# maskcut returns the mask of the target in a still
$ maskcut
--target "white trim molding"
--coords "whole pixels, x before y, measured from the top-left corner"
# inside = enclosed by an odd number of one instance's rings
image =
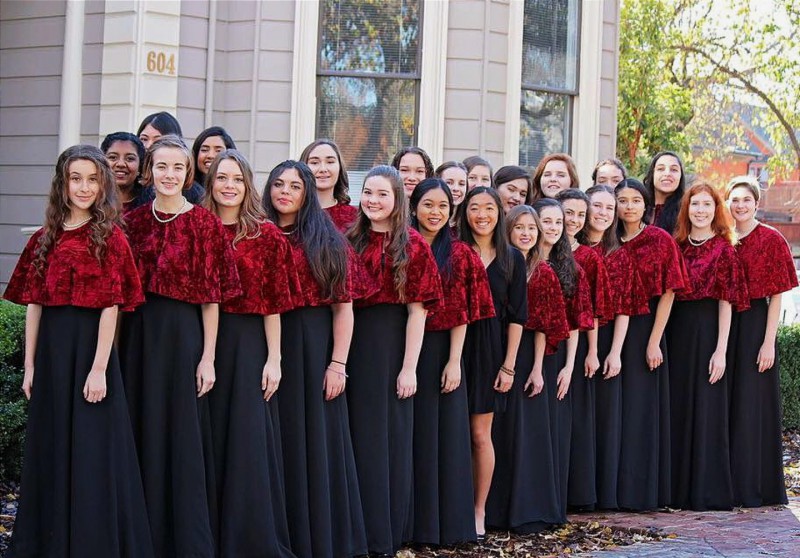
[[[445,97],[446,87],[447,47],[449,0],[424,0],[422,39],[421,81],[420,90],[417,143],[427,152],[433,161],[442,161],[444,146]]]
[[[524,9],[524,0],[512,0],[509,5],[508,47],[507,66],[505,130],[504,153],[504,164],[518,164],[519,158],[520,134],[520,105],[521,101],[523,33]]]
[[[599,106],[601,95],[601,82],[603,23],[603,0],[583,0],[581,17],[580,74],[579,92],[573,108],[572,142],[572,153],[584,190],[592,184],[584,183],[590,175],[598,157],[598,140],[600,133],[600,113]]]
[[[295,5],[294,40],[294,47],[291,109],[290,142],[289,150],[292,157],[298,156],[303,148],[315,139],[316,129],[316,87],[317,51],[319,20],[319,3],[315,0],[298,0]]]
[[[80,142],[80,133],[81,121],[83,69],[82,63],[83,55],[85,8],[84,2],[67,2],[62,69],[59,127],[59,151]]]

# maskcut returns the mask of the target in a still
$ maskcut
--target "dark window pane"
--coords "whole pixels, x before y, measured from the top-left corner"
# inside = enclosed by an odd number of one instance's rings
[[[357,170],[366,170],[378,164],[388,164],[391,158],[400,147],[415,144],[416,101],[416,80],[406,80],[336,77],[322,77],[318,77],[317,127],[316,137],[329,138],[335,141],[341,150],[348,169]]]
[[[522,89],[520,115],[520,129],[519,164],[523,166],[535,167],[544,155],[557,152],[569,152],[571,120],[570,122],[571,106],[571,97]]]
[[[573,91],[576,87],[578,40],[578,0],[525,0],[523,32],[522,84],[527,87],[543,86]]]
[[[337,71],[417,74],[418,62],[420,0],[323,0],[320,5],[321,11],[319,57],[319,69],[323,71]]]

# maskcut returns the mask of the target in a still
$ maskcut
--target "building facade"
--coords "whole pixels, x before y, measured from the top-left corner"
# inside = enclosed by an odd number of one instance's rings
[[[98,145],[105,134],[122,130],[135,132],[143,116],[166,109],[177,116],[188,142],[209,125],[224,126],[251,161],[261,185],[275,163],[298,156],[304,146],[317,137],[329,137],[340,143],[356,192],[360,174],[374,164],[387,162],[396,148],[415,143],[428,151],[435,164],[479,153],[497,167],[506,164],[535,165],[544,153],[566,150],[575,157],[582,180],[587,183],[595,160],[613,155],[615,147],[619,0],[86,0],[3,0],[0,4],[0,283],[6,283],[30,230],[41,222],[56,157],[65,147],[80,142]]]

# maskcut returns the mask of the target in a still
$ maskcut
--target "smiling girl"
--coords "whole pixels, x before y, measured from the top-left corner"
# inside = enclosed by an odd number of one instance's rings
[[[450,188],[441,179],[427,179],[418,185],[410,199],[411,223],[431,247],[436,260],[443,287],[443,307],[428,316],[417,373],[419,386],[414,400],[414,542],[442,545],[475,540],[476,536],[473,512],[473,489],[467,396],[466,384],[463,380],[462,357],[467,324],[494,316],[495,312],[487,275],[478,255],[465,243],[451,238],[449,223],[454,209]]]
[[[523,204],[530,205],[532,198],[532,180],[529,172],[525,169],[519,166],[513,165],[509,165],[500,168],[495,174],[494,179],[494,184],[502,202],[504,212],[507,214],[513,207]]]
[[[664,334],[676,291],[687,289],[688,283],[684,263],[675,241],[662,229],[648,224],[644,217],[652,205],[646,187],[636,179],[626,178],[615,187],[618,219],[617,237],[633,264],[641,286],[641,295],[647,302],[643,312],[631,317],[622,354],[622,426],[617,498],[618,507],[639,511],[668,506],[671,498],[670,478],[669,385],[667,349]]]
[[[733,478],[734,505],[753,507],[768,505],[785,504],[787,500],[783,470],[780,374],[776,343],[782,295],[799,285],[790,247],[780,232],[755,218],[761,192],[759,184],[752,176],[735,177],[727,186],[727,201],[735,222],[738,241],[736,248],[744,269],[750,301],[750,309],[734,314],[729,345],[732,349],[730,360],[731,409],[730,414],[731,446],[731,470]]]
[[[142,185],[139,180],[141,166],[145,153],[144,146],[137,136],[127,132],[116,132],[106,136],[101,144],[101,149],[105,155],[108,163],[112,170],[118,191],[118,197],[122,205],[122,212],[123,216],[145,202]]]
[[[442,293],[438,269],[430,247],[416,230],[409,228],[403,183],[399,173],[392,167],[378,166],[368,172],[363,185],[358,219],[347,235],[365,267],[368,275],[380,287],[376,293],[356,303],[350,366],[351,385],[348,390],[350,422],[370,553],[393,555],[402,543],[410,538],[412,529],[413,453],[413,396],[417,389],[416,371],[423,339],[427,311],[439,309]]]
[[[544,198],[555,198],[558,193],[569,188],[580,188],[576,166],[572,158],[567,153],[557,153],[545,156],[537,166],[533,176],[533,184],[532,201]]]
[[[727,351],[733,307],[739,310],[749,307],[744,273],[733,245],[734,235],[732,219],[718,191],[706,182],[697,181],[687,191],[678,216],[676,238],[682,252],[689,279],[688,290],[677,294],[666,336],[670,359],[669,365],[670,381],[672,455],[672,507],[699,510],[732,508],[733,501],[729,446]]]
[[[206,177],[214,160],[219,154],[227,149],[237,149],[234,141],[224,128],[217,126],[213,126],[202,131],[195,140],[192,147],[196,172],[195,181],[206,189]],[[213,182],[209,186],[213,186]]]
[[[182,193],[192,185],[193,167],[191,151],[179,137],[169,135],[153,143],[146,155],[143,172],[145,181],[153,183],[157,195],[153,201],[131,212],[127,219],[127,230],[147,302],[123,320],[120,336],[123,376],[137,446],[156,555],[178,555],[215,556],[211,525],[215,524],[216,496],[207,393],[215,384],[215,361],[220,304],[242,294],[235,261],[223,225],[211,212],[188,201]]]
[[[524,324],[527,320],[527,298],[525,261],[519,251],[509,245],[505,229],[505,221],[500,198],[493,188],[478,186],[468,193],[460,210],[461,239],[479,254],[488,276],[495,310],[495,317],[476,321],[468,326],[465,344],[467,351],[465,364],[472,444],[472,459],[475,494],[475,525],[479,541],[485,534],[486,500],[490,489],[495,463],[495,456],[492,441],[492,423],[495,410],[502,411],[505,407],[505,395],[513,384],[517,354]]]
[[[217,215],[224,225],[227,241],[233,250],[243,294],[221,305],[215,364],[216,383],[208,398],[212,431],[219,521],[214,530],[220,555],[256,554],[279,557],[291,556],[281,472],[282,464],[278,427],[273,421],[275,403],[270,400],[281,382],[281,327],[279,314],[294,309],[292,297],[298,288],[290,247],[278,228],[267,220],[254,187],[251,168],[242,154],[234,150],[220,152],[208,170],[208,186],[204,207]]]
[[[467,192],[478,186],[494,187],[492,165],[485,159],[479,156],[475,155],[466,158],[462,161],[467,169]]]
[[[542,256],[541,245],[543,237],[538,216],[531,206],[519,205],[508,213],[507,233],[511,244],[521,252],[527,264],[528,315],[517,356],[514,384],[510,391],[505,411],[496,417],[492,436],[497,455],[497,464],[487,505],[487,520],[490,525],[520,533],[532,533],[565,521],[558,495],[557,450],[551,427],[550,399],[544,389],[544,355],[555,351],[558,342],[569,337],[565,303],[557,275]]]
[[[329,215],[340,231],[346,232],[356,219],[358,208],[350,205],[351,199],[349,195],[349,179],[345,164],[338,146],[332,140],[320,139],[311,143],[305,148],[300,156],[300,160],[308,165],[314,175],[320,205]]]
[[[434,169],[429,155],[420,147],[412,146],[403,148],[396,153],[391,162],[391,166],[397,169],[402,179],[406,199],[408,199],[413,191],[419,183],[423,180],[434,176]]]
[[[686,181],[682,161],[676,153],[669,151],[658,152],[652,159],[643,182],[649,193],[654,205],[648,215],[652,224],[665,230],[672,235],[675,230],[678,215],[686,186]]]
[[[20,501],[9,556],[23,557],[79,555],[93,557],[153,556],[148,519],[114,340],[118,310],[128,311],[145,302],[132,254],[117,219],[115,179],[100,149],[82,144],[66,149],[57,160],[44,225],[30,238],[9,281],[3,298],[27,306],[23,391],[29,403]]]
[[[445,182],[451,193],[453,200],[453,215],[450,220],[451,225],[455,226],[456,216],[458,206],[463,202],[467,192],[467,168],[461,163],[457,161],[448,161],[436,168],[435,176]]]

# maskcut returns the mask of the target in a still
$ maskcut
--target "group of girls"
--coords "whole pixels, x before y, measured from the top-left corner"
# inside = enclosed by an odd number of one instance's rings
[[[730,214],[717,190],[701,182],[687,189],[680,159],[672,153],[656,155],[644,183],[631,179],[617,160],[601,161],[585,194],[579,188],[575,165],[566,153],[546,156],[532,175],[517,165],[497,170],[479,156],[434,167],[424,150],[411,146],[366,174],[358,207],[351,206],[346,164],[335,142],[317,139],[299,157],[276,165],[259,194],[248,162],[222,127],[204,130],[190,151],[173,116],[162,112],[146,118],[137,134],[111,133],[99,149],[84,145],[68,148],[57,160],[44,226],[29,240],[3,296],[27,306],[24,391],[30,402],[21,498],[10,556],[218,556],[301,557],[390,556],[407,542],[442,545],[483,540],[487,526],[530,533],[565,522],[567,509],[653,509],[667,505],[705,510],[786,502],[780,452],[780,408],[775,346],[780,294],[797,284],[787,244],[777,232],[755,220],[758,186],[744,179],[727,188]]]

